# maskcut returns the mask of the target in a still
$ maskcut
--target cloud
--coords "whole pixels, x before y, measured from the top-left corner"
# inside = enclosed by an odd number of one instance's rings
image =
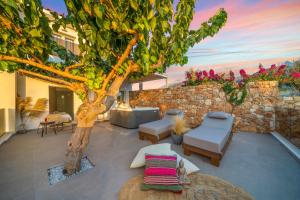
[[[195,28],[204,21],[214,14],[220,7],[224,7],[228,13],[228,22],[214,38],[208,38],[196,45],[188,51],[189,62],[188,65],[199,66],[208,66],[226,63],[246,63],[249,65],[254,61],[258,62],[262,60],[282,58],[290,58],[300,56],[300,52],[299,48],[300,42],[300,1],[292,0],[260,0],[250,4],[243,0],[226,0],[207,9],[196,12],[190,28]]]

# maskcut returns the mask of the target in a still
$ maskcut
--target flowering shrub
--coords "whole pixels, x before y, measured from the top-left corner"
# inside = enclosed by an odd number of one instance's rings
[[[223,75],[221,74],[216,74],[214,70],[212,69],[209,70],[209,72],[205,71],[206,70],[200,71],[196,71],[192,69],[191,70],[186,72],[186,81],[184,81],[184,85],[187,86],[191,86],[198,85],[205,82],[216,81],[222,81],[223,79]]]
[[[300,72],[296,71],[288,72],[285,65],[275,66],[277,65],[273,64],[267,69],[260,65],[259,66],[259,71],[251,75],[247,74],[247,73],[243,68],[239,72],[239,78],[236,78],[235,72],[231,71],[227,75],[223,74],[216,74],[214,70],[210,68],[209,72],[204,70],[202,71],[198,70],[196,71],[192,69],[186,72],[186,81],[184,81],[184,86],[192,86],[197,85],[208,82],[216,82],[223,85],[223,90],[226,96],[226,100],[232,105],[233,109],[237,106],[243,103],[248,93],[246,86],[248,82],[253,81],[277,81],[280,83],[291,83],[300,89]]]
[[[216,82],[220,83],[231,82],[235,81],[240,85],[246,84],[246,82],[253,81],[278,81],[282,83],[287,82],[291,82],[296,79],[300,79],[300,72],[296,72],[288,73],[286,69],[286,65],[277,66],[274,64],[267,69],[262,66],[263,65],[259,65],[259,71],[251,75],[247,74],[247,73],[243,68],[239,72],[239,77],[237,80],[235,73],[231,70],[228,75],[222,74],[216,74],[214,70],[210,69],[208,73],[206,70],[201,71],[199,70],[196,71],[192,69],[186,72],[186,81],[184,81],[184,85],[187,86],[192,85],[196,85],[207,82]]]
[[[290,75],[287,71],[286,69],[286,65],[283,65],[277,66],[273,64],[269,69],[265,69],[261,64],[259,67],[259,71],[251,76],[250,79],[252,81],[277,81],[281,83],[288,82],[290,82],[292,77]]]
[[[293,85],[299,90],[300,90],[300,72],[292,72],[291,75],[293,81]]]

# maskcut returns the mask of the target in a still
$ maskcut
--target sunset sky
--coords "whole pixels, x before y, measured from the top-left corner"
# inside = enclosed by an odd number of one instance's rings
[[[228,13],[228,21],[224,28],[214,37],[206,39],[189,50],[188,54],[189,60],[188,64],[183,67],[173,67],[168,69],[167,74],[171,83],[184,80],[184,72],[191,68],[195,68],[206,69],[213,68],[219,71],[236,70],[240,68],[245,68],[249,73],[255,71],[259,63],[266,65],[273,64],[278,64],[287,60],[300,59],[300,0],[205,0],[197,0],[194,18],[191,24],[191,29],[196,29],[220,8],[224,8]],[[42,0],[44,7],[52,9],[62,13],[66,13],[66,9],[62,0]],[[179,0],[174,1],[175,5]]]

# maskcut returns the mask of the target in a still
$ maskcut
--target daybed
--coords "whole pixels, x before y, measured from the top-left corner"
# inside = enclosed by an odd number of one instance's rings
[[[213,112],[207,114],[204,118],[203,123],[198,127],[190,131],[184,135],[183,140],[184,155],[189,155],[193,152],[210,158],[212,164],[218,167],[221,160],[232,137],[232,128],[234,120],[233,116],[227,113],[221,112]]]
[[[163,118],[163,119],[139,125],[139,138],[142,140],[146,139],[151,141],[153,144],[169,136],[170,136],[172,128],[174,125],[174,119],[176,116],[181,117],[183,117],[183,112],[179,110],[175,109],[170,109],[172,110],[168,110]]]

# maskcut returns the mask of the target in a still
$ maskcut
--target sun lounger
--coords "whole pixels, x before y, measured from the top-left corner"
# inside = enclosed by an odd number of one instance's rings
[[[176,116],[183,117],[183,112],[179,110],[174,109],[170,109],[172,110],[167,111],[165,117],[164,115],[163,119],[139,125],[139,138],[142,140],[146,139],[151,141],[153,144],[169,136],[170,136],[172,128],[174,124],[174,119]]]
[[[190,131],[184,135],[183,140],[184,155],[189,155],[193,152],[210,158],[212,164],[219,167],[219,163],[223,156],[230,141],[232,137],[232,128],[234,120],[233,116],[227,113],[219,112],[209,113],[205,116],[202,125]]]

